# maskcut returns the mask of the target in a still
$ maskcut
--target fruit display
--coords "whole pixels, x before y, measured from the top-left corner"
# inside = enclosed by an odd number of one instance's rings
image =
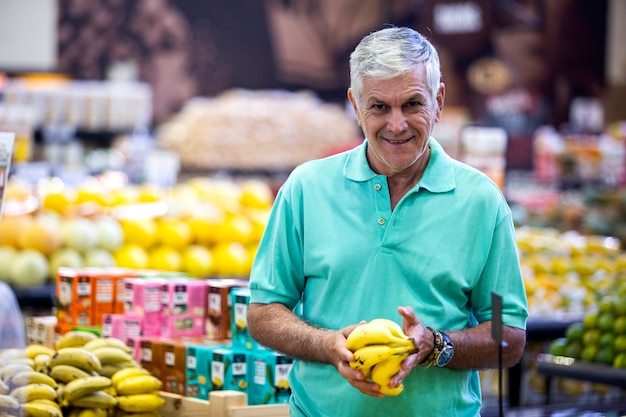
[[[520,254],[520,261],[528,298],[531,317],[541,317],[547,315],[553,318],[579,316],[591,309],[605,296],[613,293],[626,282],[625,268],[626,264],[626,255],[621,249],[619,240],[612,237],[596,235],[583,235],[575,231],[561,232],[556,229],[524,226],[517,229],[517,241]]]
[[[248,276],[252,260],[266,223],[274,196],[268,182],[252,177],[239,180],[198,177],[170,187],[128,184],[113,186],[104,179],[91,178],[86,183],[76,187],[70,187],[53,178],[42,182],[36,189],[13,177],[7,187],[7,208],[0,222],[0,259],[3,265],[0,278],[15,286],[28,287],[40,285],[54,277],[59,267],[121,267],[183,272],[195,277],[218,276]]]
[[[572,323],[567,327],[564,336],[551,342],[548,349],[549,353],[555,356],[565,356],[591,363],[595,363],[618,368],[626,368],[626,283],[622,283],[614,294],[604,296],[593,309],[585,313],[581,321]]]
[[[130,354],[130,349],[121,340],[113,338],[99,338],[91,332],[74,330],[60,336],[54,349],[41,345],[31,344],[22,349],[10,349],[0,352],[0,411],[13,416],[38,417],[132,415],[136,413],[159,416],[157,411],[166,401],[160,396],[161,381],[150,374],[136,362]]]
[[[413,341],[405,335],[401,327],[396,323],[387,319],[378,318],[357,326],[350,334],[347,339],[347,348],[353,352],[354,360],[349,363],[350,367],[363,373],[366,379],[370,380],[381,386],[380,392],[385,395],[394,396],[401,394],[404,389],[403,385],[393,388],[388,387],[391,377],[399,372],[402,361],[407,358],[409,354],[415,351],[415,347]]]

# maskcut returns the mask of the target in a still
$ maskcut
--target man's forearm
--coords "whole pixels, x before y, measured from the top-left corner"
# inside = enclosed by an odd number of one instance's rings
[[[329,334],[327,330],[317,328],[305,322],[299,318],[290,310],[282,304],[253,304],[248,307],[248,327],[253,338],[263,345],[297,359],[306,361],[330,363],[329,350],[326,346],[329,340]]]

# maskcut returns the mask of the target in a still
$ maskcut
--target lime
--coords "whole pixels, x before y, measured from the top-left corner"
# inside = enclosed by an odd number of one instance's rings
[[[602,313],[601,313],[598,319],[598,328],[603,331],[606,332],[612,332],[614,327],[615,319],[615,315],[611,312],[604,312]]]
[[[626,352],[626,334],[621,334],[623,335],[618,335],[615,339],[613,345],[615,349],[615,351],[620,352]]]
[[[613,346],[614,344],[615,336],[611,333],[605,333],[600,336],[598,343],[598,345],[602,347],[605,346]]]
[[[606,295],[601,298],[598,303],[598,310],[601,314],[607,312],[613,313],[614,311],[615,305],[615,301],[613,297],[609,295]]]
[[[584,345],[598,345],[602,334],[599,328],[592,328],[594,329],[585,330],[582,337],[582,341]]]
[[[595,312],[590,312],[586,314],[583,318],[583,327],[586,329],[596,328],[598,324],[598,313],[594,311]]]
[[[626,334],[626,315],[621,315],[616,318],[614,323],[613,330],[615,334]]]
[[[569,341],[566,347],[564,356],[570,357],[575,359],[579,359],[581,355],[583,347],[581,341],[577,340],[575,341]]]
[[[615,306],[615,313],[618,315],[626,315],[626,293],[618,295],[618,300]],[[626,288],[626,285],[622,285],[622,287]]]
[[[612,346],[607,346],[600,348],[597,353],[595,359],[596,362],[607,365],[612,365],[615,358],[615,352]]]
[[[613,366],[617,368],[626,368],[626,352],[620,352],[615,358],[613,362]]]
[[[565,331],[565,337],[570,341],[578,341],[582,340],[582,338],[584,331],[582,322],[576,322],[569,325],[568,326]]]
[[[583,348],[580,357],[583,361],[591,362],[595,362],[594,361],[599,350],[597,345],[588,345]]]
[[[568,344],[568,339],[564,337],[553,340],[550,344],[548,351],[551,355],[558,356],[564,356],[566,352],[567,342]]]

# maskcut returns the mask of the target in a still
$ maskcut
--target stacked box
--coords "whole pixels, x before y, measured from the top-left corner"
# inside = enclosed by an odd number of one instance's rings
[[[39,344],[55,349],[56,337],[57,316],[30,316],[25,321],[25,326],[26,344]]]
[[[207,337],[215,340],[224,339],[229,339],[232,337],[231,326],[231,320],[232,302],[230,294],[232,288],[247,287],[249,282],[243,279],[223,279],[216,278],[206,280],[207,286],[207,301],[205,333]]]
[[[198,280],[182,278],[167,279],[161,286],[162,306],[162,323],[161,336],[166,337],[189,337],[200,336],[204,334],[204,324],[206,312],[206,282],[202,280]]]
[[[164,361],[164,342],[156,338],[141,338],[139,343],[140,347],[140,353],[139,364],[155,377],[162,380],[163,374],[163,369],[162,365]]]
[[[126,340],[125,333],[125,316],[122,314],[104,314],[102,320],[102,337],[113,337],[122,340]]]
[[[162,304],[161,293],[161,287],[167,280],[159,278],[144,279],[137,278],[124,278],[125,298],[125,302],[124,315],[138,318],[141,322],[141,336],[159,336],[161,331]]]
[[[247,315],[248,307],[250,299],[250,292],[249,288],[232,288],[231,292],[232,312],[231,323],[232,341],[233,347],[250,350],[261,349],[266,349],[266,348],[253,339],[248,330]]]
[[[252,405],[287,403],[291,394],[290,386],[288,381],[288,377],[292,367],[293,359],[281,353],[270,350],[257,350],[252,353],[253,359],[252,398]]]
[[[164,357],[162,375],[163,388],[161,389],[164,391],[181,395],[186,395],[187,389],[187,350],[189,346],[202,344],[204,339],[201,337],[189,337],[175,340],[171,339],[163,338],[164,349],[163,347]]]
[[[82,269],[78,268],[67,268],[63,267],[58,269],[57,274],[56,290],[57,306],[57,316],[59,324],[80,325],[88,325],[92,324],[92,308],[91,285],[91,280],[89,276],[83,274]]]
[[[186,352],[187,364],[186,377],[187,381],[186,388],[186,395],[190,397],[199,398],[204,400],[208,400],[208,394],[211,389],[211,365],[214,349],[229,348],[229,345],[211,341],[207,344],[193,344],[188,346]],[[204,343],[208,343],[205,339]]]
[[[212,353],[210,383],[211,391],[228,390],[234,390],[246,393],[250,403],[251,370],[252,353],[246,349],[234,347],[228,348],[220,348],[214,349]]]

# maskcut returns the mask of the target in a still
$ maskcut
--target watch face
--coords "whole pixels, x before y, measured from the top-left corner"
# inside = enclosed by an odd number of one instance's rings
[[[442,367],[446,366],[450,361],[454,355],[454,351],[452,346],[448,345],[445,345],[437,359],[437,366]]]

